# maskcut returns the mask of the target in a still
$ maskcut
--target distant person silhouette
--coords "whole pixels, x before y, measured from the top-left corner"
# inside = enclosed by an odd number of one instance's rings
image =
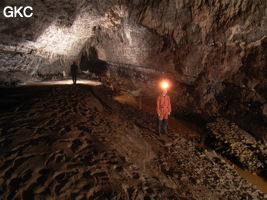
[[[71,66],[71,72],[73,83],[74,84],[76,84],[77,76],[78,67],[75,62],[75,60]]]

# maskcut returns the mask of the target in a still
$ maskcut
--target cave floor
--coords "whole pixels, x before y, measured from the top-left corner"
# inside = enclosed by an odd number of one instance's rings
[[[62,80],[58,80],[42,81],[32,81],[24,82],[18,85],[23,86],[37,86],[60,85],[72,85],[73,83],[74,82],[70,79],[66,79]],[[90,80],[86,79],[78,79],[76,83],[79,84],[94,86],[98,86],[102,84],[101,82],[97,81]]]
[[[195,139],[196,143],[197,146],[208,150],[212,153],[214,152],[213,151],[204,145],[205,135],[204,131],[195,123],[193,123],[190,121],[182,119],[178,119],[177,117],[170,116],[168,124],[170,129],[173,131],[171,132],[190,138],[190,140]],[[267,182],[264,178],[257,175],[256,174],[242,168],[236,164],[235,164],[225,157],[221,155],[216,155],[218,156],[222,159],[228,163],[237,171],[239,175],[254,185],[258,189],[267,194]],[[138,97],[131,96],[126,93],[122,93],[122,94],[115,96],[113,99],[121,103],[130,105],[136,108],[136,109],[140,109],[145,110],[143,111],[153,114],[151,115],[156,115],[155,105],[151,105],[150,100],[147,101],[143,99],[141,108],[140,107],[140,103]],[[156,97],[153,98],[156,99]]]
[[[188,135],[179,133],[187,126],[170,121],[170,134],[161,136],[156,135],[156,117],[151,114],[114,100],[111,91],[103,86],[73,85],[48,85],[43,86],[28,86],[16,88],[1,88],[0,139],[0,192],[2,199],[138,199],[223,199],[267,199],[265,195],[240,176],[232,166],[215,153],[206,150],[198,145],[200,138],[194,131],[189,129]],[[171,124],[176,124],[176,128]]]

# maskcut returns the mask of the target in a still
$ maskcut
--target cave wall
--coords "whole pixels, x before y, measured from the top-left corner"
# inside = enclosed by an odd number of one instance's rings
[[[210,116],[215,116],[222,115],[236,122],[241,126],[258,137],[260,137],[267,134],[266,124],[267,124],[266,112],[267,44],[267,1],[232,1],[206,0],[188,1],[152,1],[134,5],[141,10],[133,9],[132,15],[136,15],[139,23],[148,28],[154,30],[160,35],[172,39],[168,40],[176,44],[169,44],[175,51],[174,61],[175,69],[175,73],[179,80],[179,86],[183,88],[178,91],[178,99],[185,96],[189,98],[182,98],[186,108],[191,108],[196,112]],[[177,107],[185,106],[180,102],[177,102]]]
[[[240,89],[246,87],[255,97],[253,101],[260,102],[262,108],[266,99],[262,93],[255,92],[251,86],[254,82],[259,84],[262,92],[266,86],[266,1],[203,1],[198,1],[136,1],[128,3],[127,13],[113,29],[104,30],[98,27],[96,36],[88,43],[97,49],[101,58],[118,66],[121,72],[121,63],[125,65],[125,73],[131,73],[130,65],[140,69],[145,68],[151,68],[159,72],[166,72],[178,87],[172,89],[177,91],[177,106],[188,112],[192,111],[212,115],[216,115],[224,110],[217,99],[231,83]],[[241,101],[252,101],[243,96]]]
[[[34,17],[29,19],[5,19],[1,14],[0,29],[0,67],[1,71],[14,68],[33,75],[40,69],[43,73],[55,73],[66,70],[67,71],[72,60],[80,60],[81,56],[91,48],[95,49],[99,58],[107,63],[109,67],[109,73],[113,78],[113,82],[119,82],[132,89],[141,88],[145,94],[158,93],[157,82],[160,77],[167,77],[172,80],[173,86],[170,93],[173,98],[174,109],[178,113],[198,113],[202,115],[213,116],[223,115],[229,118],[241,118],[245,123],[247,116],[260,119],[260,126],[265,128],[266,120],[266,97],[267,85],[266,81],[267,45],[267,2],[263,0],[227,0],[223,1],[217,0],[145,0],[136,0],[132,1],[124,0],[83,1],[65,0],[55,2],[50,0],[37,0],[26,2],[34,8]],[[0,5],[1,9],[7,5],[26,5],[24,1],[3,0]]]
[[[266,1],[202,1],[198,1],[153,1],[137,14],[139,23],[151,29],[155,30],[158,34],[170,37],[175,41],[175,72],[180,75],[180,82],[184,85],[189,86],[186,91],[190,96],[194,94],[195,103],[202,111],[205,110],[214,114],[218,112],[220,108],[215,97],[223,91],[225,87],[224,82],[234,82],[239,87],[251,87],[246,84],[244,79],[232,81],[234,75],[240,73],[240,69],[245,68],[248,72],[257,66],[258,74],[264,74],[264,69],[266,65]],[[248,60],[251,55],[260,55],[260,59]],[[242,76],[251,81],[258,78],[247,75]],[[266,73],[262,77],[260,83],[264,83],[263,81],[266,77]]]

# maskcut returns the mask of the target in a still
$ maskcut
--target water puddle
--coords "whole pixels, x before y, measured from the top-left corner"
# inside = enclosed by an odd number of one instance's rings
[[[222,159],[223,159],[232,166],[233,166],[240,176],[247,180],[249,182],[253,185],[258,189],[266,194],[267,194],[267,181],[263,178],[255,174],[243,169],[238,166],[234,164],[229,160],[226,158],[222,157]]]

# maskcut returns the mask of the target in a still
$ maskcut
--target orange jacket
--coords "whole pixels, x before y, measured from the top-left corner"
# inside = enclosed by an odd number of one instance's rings
[[[157,99],[157,113],[158,115],[162,114],[163,115],[171,112],[171,108],[170,97],[167,95],[163,96],[161,94]]]

